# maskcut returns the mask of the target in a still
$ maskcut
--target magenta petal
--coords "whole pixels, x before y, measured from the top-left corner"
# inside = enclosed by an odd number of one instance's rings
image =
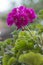
[[[7,19],[7,23],[10,27],[13,23],[13,20],[12,13],[9,13]]]

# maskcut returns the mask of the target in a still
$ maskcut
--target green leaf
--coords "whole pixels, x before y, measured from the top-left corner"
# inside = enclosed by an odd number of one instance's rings
[[[42,53],[41,47],[38,45],[35,46],[33,51],[37,53]]]
[[[31,39],[30,42],[29,40],[27,45],[28,49],[32,50],[34,47],[34,43]]]
[[[43,15],[39,15],[37,16],[41,19],[43,19]]]
[[[0,48],[1,46],[4,47],[8,44],[6,43],[3,41],[4,42],[0,42]]]
[[[40,10],[38,16],[40,19],[43,19],[43,10]]]
[[[3,58],[2,59],[2,63],[3,65],[7,65],[8,62],[11,56],[8,54],[4,54]]]
[[[15,50],[20,50],[18,51],[22,50],[25,50],[27,47],[27,40],[23,38],[20,38],[16,40],[15,45]]]
[[[11,44],[12,43],[12,39],[8,38],[10,39],[5,40],[4,42],[8,44]]]
[[[18,38],[19,37],[23,37],[21,38],[25,37],[29,39],[31,36],[29,32],[30,31],[23,31],[19,32]]]
[[[0,42],[0,47],[3,46],[3,42]]]
[[[16,58],[15,57],[11,57],[8,62],[7,65],[12,65],[16,63]]]
[[[41,64],[43,61],[42,60],[43,56],[39,53],[30,52],[25,54],[20,55],[19,60],[19,62],[24,63],[30,65],[41,65]]]
[[[39,15],[43,15],[43,9],[39,11]]]

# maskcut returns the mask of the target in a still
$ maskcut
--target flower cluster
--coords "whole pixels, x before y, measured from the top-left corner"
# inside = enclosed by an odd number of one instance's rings
[[[7,23],[9,26],[13,26],[11,25],[14,24],[16,25],[18,29],[24,27],[30,23],[32,23],[33,22],[36,17],[37,19],[37,16],[34,10],[35,9],[24,7],[26,6],[19,6],[21,7],[14,8],[8,15],[7,19]]]

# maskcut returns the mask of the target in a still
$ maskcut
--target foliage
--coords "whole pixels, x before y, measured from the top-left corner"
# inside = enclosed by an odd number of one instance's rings
[[[13,65],[14,64],[14,65],[17,65],[20,64],[20,65],[25,63],[27,65],[29,63],[29,64],[32,64],[33,63],[33,65],[39,65],[41,62],[40,58],[42,58],[42,54],[43,54],[42,45],[39,43],[40,42],[40,36],[42,35],[38,33],[37,31],[33,31],[32,29],[30,32],[25,30],[25,31],[19,31],[19,33],[17,34],[17,38],[16,41],[14,42],[14,38],[11,39],[8,39],[3,42],[4,46],[2,45],[4,49],[3,51],[4,51],[4,53],[3,52],[2,65]],[[40,61],[40,63],[39,62],[37,63],[37,60]],[[0,44],[0,48],[1,48],[1,44]],[[24,56],[26,56],[26,58],[24,58]],[[1,41],[0,43],[2,43]],[[5,50],[7,51],[5,52]],[[33,58],[35,59],[33,60]],[[29,59],[28,61],[27,59]],[[31,34],[30,33],[31,32]],[[36,42],[36,41],[38,41]],[[34,55],[36,55],[34,56]],[[34,57],[32,58],[32,57]],[[29,61],[29,60],[31,60]],[[22,62],[22,61],[24,61]],[[33,62],[33,61],[35,61]],[[27,29],[28,30],[28,29]],[[13,34],[14,35],[14,34]],[[34,34],[34,35],[33,35]],[[33,37],[32,37],[33,36]],[[5,44],[6,43],[6,44]],[[7,49],[7,50],[6,50]],[[21,55],[22,54],[22,55]],[[23,56],[23,57],[22,57]],[[31,58],[30,58],[31,57]],[[32,59],[31,59],[32,58]],[[18,60],[19,59],[19,60]],[[42,62],[43,62],[43,61]]]
[[[24,63],[26,63],[26,65],[42,65],[43,61],[43,55],[42,55],[39,53],[30,52],[25,54],[20,55],[19,60],[19,62]]]

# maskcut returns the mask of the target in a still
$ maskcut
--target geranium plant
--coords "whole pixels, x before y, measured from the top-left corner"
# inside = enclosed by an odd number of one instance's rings
[[[20,6],[20,7],[15,8],[8,14],[7,19],[7,24],[8,26],[12,26],[12,25],[16,26],[16,29],[13,33],[12,31],[13,38],[6,39],[5,41],[1,42],[0,43],[0,64],[3,65],[43,65],[43,25],[42,25],[38,22],[39,23],[35,22],[37,18],[38,19],[43,18],[40,16],[43,16],[43,15],[40,15],[41,12],[42,14],[42,11],[39,12],[39,15],[38,16],[33,8],[28,8],[24,6]]]

